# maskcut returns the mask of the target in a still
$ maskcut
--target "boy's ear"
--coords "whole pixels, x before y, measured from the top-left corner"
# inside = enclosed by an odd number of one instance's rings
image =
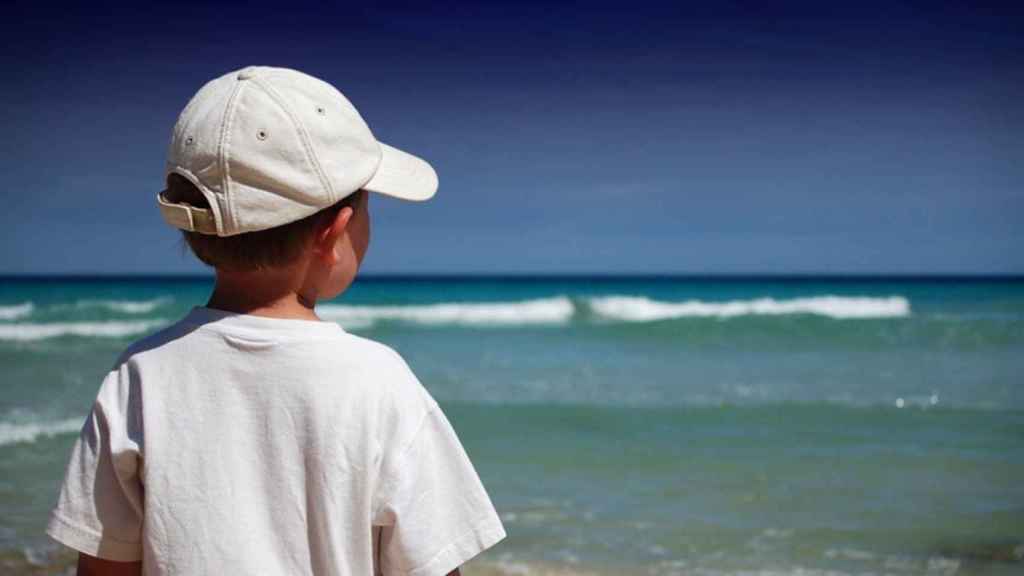
[[[337,261],[338,257],[334,250],[336,244],[339,238],[343,235],[352,216],[354,211],[351,207],[345,206],[338,211],[333,217],[323,223],[314,237],[313,251],[322,257],[327,257],[328,263],[332,264]]]

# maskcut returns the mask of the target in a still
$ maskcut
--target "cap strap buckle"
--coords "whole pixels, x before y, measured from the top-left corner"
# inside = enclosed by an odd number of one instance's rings
[[[165,221],[172,226],[180,229],[212,235],[217,235],[217,229],[215,219],[211,211],[203,208],[198,208],[187,204],[167,201],[163,195],[164,191],[157,193],[157,200],[162,215]]]

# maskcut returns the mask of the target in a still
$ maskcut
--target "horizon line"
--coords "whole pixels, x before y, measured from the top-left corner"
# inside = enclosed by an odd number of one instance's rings
[[[915,273],[859,272],[855,273],[833,272],[729,272],[719,273],[697,272],[645,273],[573,272],[488,272],[466,273],[462,272],[392,273],[391,272],[358,274],[353,283],[363,280],[369,281],[476,280],[673,280],[713,281],[764,280],[789,281],[814,280],[901,280],[905,281],[982,280],[1024,281],[1024,273]],[[28,273],[22,274],[0,273],[0,280],[23,281],[57,280],[70,281],[142,281],[148,280],[181,281],[214,280],[214,273],[71,273]]]

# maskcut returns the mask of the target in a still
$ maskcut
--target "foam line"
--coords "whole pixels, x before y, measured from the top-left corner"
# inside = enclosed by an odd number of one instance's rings
[[[512,302],[484,302],[480,303],[458,302],[417,305],[398,305],[392,306],[324,304],[316,309],[323,318],[339,322],[343,326],[355,325],[361,327],[383,320],[393,320],[424,324],[501,325],[561,324],[571,320],[575,310],[572,300],[565,296]]]
[[[0,320],[14,320],[31,314],[34,309],[34,304],[31,302],[25,302],[17,305],[6,305],[0,306]]]
[[[167,320],[161,319],[125,321],[79,322],[35,323],[24,323],[0,324],[0,340],[17,341],[35,341],[67,336],[96,337],[121,337],[134,335],[142,333],[165,324]]]
[[[158,307],[174,301],[171,296],[164,296],[152,299],[139,301],[129,300],[101,300],[91,299],[79,300],[74,303],[74,307],[79,308],[86,308],[99,307],[118,312],[133,314],[143,314],[151,312]]]
[[[0,446],[26,442],[28,443],[36,441],[39,437],[52,437],[57,435],[78,432],[84,423],[84,417],[47,422],[31,422],[18,424],[5,422],[0,422]]]
[[[770,298],[716,302],[693,300],[678,302],[657,301],[643,296],[617,296],[595,297],[587,300],[591,310],[600,317],[614,320],[640,322],[689,317],[711,317],[724,318],[753,315],[774,315],[813,314],[839,319],[904,317],[910,315],[910,305],[907,299],[901,296],[883,297],[851,297],[827,295],[785,300],[777,300]]]

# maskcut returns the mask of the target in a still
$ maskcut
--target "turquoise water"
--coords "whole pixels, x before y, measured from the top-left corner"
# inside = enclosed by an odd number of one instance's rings
[[[473,563],[477,570],[502,573],[771,574],[1024,574],[1024,282],[1019,280],[655,279],[361,279],[338,300],[318,305],[319,315],[398,349],[449,414],[504,520],[510,537]],[[0,364],[4,380],[0,413],[0,573],[57,573],[70,557],[41,534],[71,444],[104,373],[126,344],[179,318],[193,305],[206,303],[211,279],[18,280],[0,280]]]

